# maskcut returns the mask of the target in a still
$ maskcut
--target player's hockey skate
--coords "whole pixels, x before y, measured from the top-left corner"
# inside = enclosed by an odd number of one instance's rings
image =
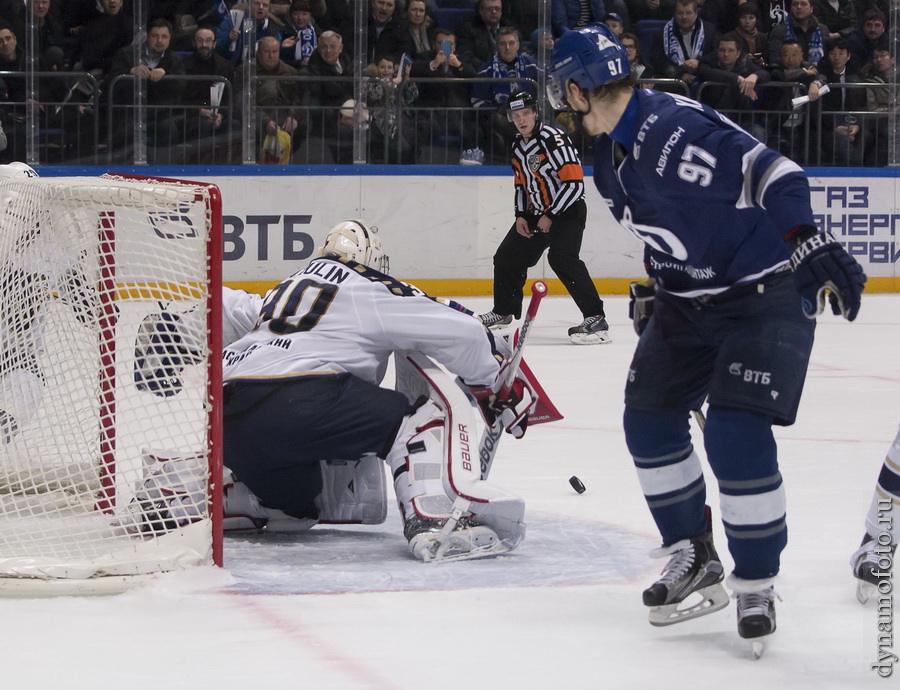
[[[860,547],[853,555],[850,560],[854,576],[857,580],[857,590],[856,595],[859,602],[865,605],[877,592],[877,586],[885,577],[879,577],[876,572],[889,572],[897,544],[882,545],[867,533]]]
[[[608,323],[603,315],[592,316],[586,317],[581,324],[568,329],[568,333],[571,341],[575,344],[585,345],[590,344],[603,344],[611,342]]]
[[[492,311],[479,315],[478,317],[485,327],[492,329],[510,325],[513,319],[512,315],[500,315]]]
[[[649,621],[653,626],[666,626],[712,613],[723,608],[728,604],[729,598],[721,583],[724,578],[724,571],[712,541],[712,534],[708,534],[689,540],[682,540],[669,546],[654,550],[651,555],[655,557],[670,557],[659,579],[643,592],[643,603],[650,608]]]
[[[763,638],[775,632],[776,628],[775,600],[777,596],[774,591],[772,578],[768,578],[756,580],[746,580],[730,575],[726,584],[733,590],[737,605],[737,620],[738,632],[741,637],[751,641],[751,650],[755,659],[762,657],[764,646]]]
[[[499,555],[510,550],[509,545],[505,544],[491,528],[474,522],[469,518],[460,518],[454,529],[445,536],[442,535],[442,528],[446,521],[417,517],[409,519],[404,528],[404,535],[408,539],[410,550],[415,557],[427,563],[482,558]]]

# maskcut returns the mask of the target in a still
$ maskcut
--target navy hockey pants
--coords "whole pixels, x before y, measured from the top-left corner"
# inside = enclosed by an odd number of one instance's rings
[[[584,317],[604,314],[603,303],[580,255],[583,233],[586,221],[586,205],[583,199],[555,218],[548,233],[537,233],[529,238],[518,235],[514,223],[494,254],[494,312],[501,315],[511,315],[521,319],[524,287],[528,269],[537,264],[544,252],[549,246],[548,261],[551,268],[563,283]],[[529,225],[534,228],[539,217],[529,218]]]
[[[228,382],[224,389],[224,463],[260,500],[265,507],[276,508],[296,518],[319,517],[314,501],[323,488],[319,460],[356,460],[369,452],[385,457],[409,408],[408,401],[403,394],[373,385],[353,375],[345,373],[332,375],[310,375],[278,380],[240,380]]]

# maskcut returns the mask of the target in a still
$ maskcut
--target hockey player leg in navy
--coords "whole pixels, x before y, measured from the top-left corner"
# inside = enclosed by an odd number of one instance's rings
[[[719,486],[721,516],[735,568],[727,581],[737,598],[738,632],[752,640],[775,631],[773,583],[787,539],[784,495],[771,426],[794,423],[813,339],[814,321],[830,300],[834,313],[853,321],[859,311],[865,278],[860,266],[831,234],[819,232],[814,224],[808,179],[800,166],[765,146],[712,109],[683,96],[635,89],[625,48],[604,24],[595,24],[565,33],[556,44],[548,74],[548,95],[554,108],[571,107],[586,133],[595,137],[594,184],[620,225],[645,243],[644,263],[653,284],[634,285],[631,293],[636,331],[643,330],[627,376],[625,434],[648,505],[662,536],[662,554],[671,557],[662,578],[644,594],[653,618],[670,623],[714,610],[722,601],[707,594],[707,604],[682,615],[656,609],[683,601],[689,589],[702,589],[719,576],[704,514],[704,478],[689,438],[689,412],[708,400],[708,418],[704,438],[708,460]]]
[[[853,574],[857,581],[857,598],[861,603],[865,603],[878,595],[878,586],[891,578],[896,551],[898,529],[895,525],[900,518],[900,429],[888,451],[881,468],[872,500],[866,519],[866,532],[859,547],[850,560]]]

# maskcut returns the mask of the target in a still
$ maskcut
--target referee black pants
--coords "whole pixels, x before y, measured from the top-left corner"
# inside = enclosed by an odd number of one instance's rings
[[[500,315],[512,315],[516,318],[521,318],[524,287],[528,269],[536,264],[549,246],[548,263],[572,297],[584,317],[604,314],[603,304],[584,263],[580,258],[580,253],[587,212],[585,200],[581,200],[554,219],[549,233],[537,233],[528,239],[517,233],[515,223],[510,229],[494,255],[494,312]],[[535,228],[540,215],[528,219],[530,228]]]

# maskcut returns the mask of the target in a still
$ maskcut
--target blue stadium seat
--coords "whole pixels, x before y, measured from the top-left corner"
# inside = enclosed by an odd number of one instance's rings
[[[641,44],[644,59],[646,64],[649,64],[654,39],[656,35],[668,21],[666,20],[644,19],[635,23],[633,27],[633,32],[638,38]]]
[[[465,7],[461,8],[457,7],[439,8],[434,11],[434,17],[437,27],[454,30],[457,25],[462,21],[467,20],[474,16],[475,12],[473,7]]]

